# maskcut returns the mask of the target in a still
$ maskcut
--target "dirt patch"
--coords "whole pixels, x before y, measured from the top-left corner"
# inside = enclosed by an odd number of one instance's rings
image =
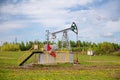
[[[25,66],[23,67],[19,67],[19,69],[25,69],[36,70],[34,69],[41,70],[120,70],[120,66],[118,65],[112,65],[114,66],[110,65],[102,65],[96,66],[98,65],[94,66],[85,66],[78,64],[77,65],[67,66],[61,67],[63,66],[44,66],[36,65],[32,65],[28,66],[28,64],[26,68]]]

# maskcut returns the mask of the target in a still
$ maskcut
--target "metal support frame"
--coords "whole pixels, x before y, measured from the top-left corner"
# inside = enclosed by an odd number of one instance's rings
[[[70,50],[70,45],[68,36],[67,31],[66,29],[63,33],[62,40],[62,45],[63,49],[64,47]]]
[[[71,30],[71,28],[68,28],[58,31],[52,33],[52,38],[55,39],[56,38],[56,34],[61,33],[63,33],[62,38],[62,48],[67,48],[69,51],[71,48],[68,38],[69,40],[67,32],[69,31],[67,30]]]
[[[47,41],[47,45],[49,41],[49,34],[50,34],[49,30],[46,30],[47,34],[46,33]]]

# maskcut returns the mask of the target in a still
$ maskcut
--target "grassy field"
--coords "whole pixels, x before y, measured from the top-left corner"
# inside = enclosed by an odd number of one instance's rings
[[[80,55],[79,53],[79,60],[80,64],[76,65],[70,64],[69,63],[63,64],[54,65],[48,66],[49,65],[43,66],[44,65],[31,66],[26,68],[22,68],[18,66],[17,61],[18,58],[23,55],[24,52],[0,52],[0,80],[120,80],[120,57],[116,56],[90,56],[92,57],[85,55]]]

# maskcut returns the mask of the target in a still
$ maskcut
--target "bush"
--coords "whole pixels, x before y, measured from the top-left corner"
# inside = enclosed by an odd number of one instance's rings
[[[7,43],[9,44],[5,44],[2,46],[2,50],[5,51],[19,51],[20,49],[18,44]]]
[[[118,51],[111,53],[116,56],[120,56],[120,50]]]
[[[75,47],[71,49],[73,50],[71,51],[81,51],[80,47]]]

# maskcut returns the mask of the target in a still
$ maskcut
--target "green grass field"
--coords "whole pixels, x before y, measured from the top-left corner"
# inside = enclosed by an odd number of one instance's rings
[[[33,66],[26,68],[22,68],[18,66],[17,61],[18,58],[23,55],[24,52],[0,52],[0,80],[120,80],[120,57],[116,56],[90,56],[92,57],[85,55],[80,55],[79,53],[79,60],[80,64],[76,65],[70,64],[69,63],[63,64],[53,65],[49,66],[48,65],[44,66],[42,65]],[[29,60],[28,62],[30,62]]]

